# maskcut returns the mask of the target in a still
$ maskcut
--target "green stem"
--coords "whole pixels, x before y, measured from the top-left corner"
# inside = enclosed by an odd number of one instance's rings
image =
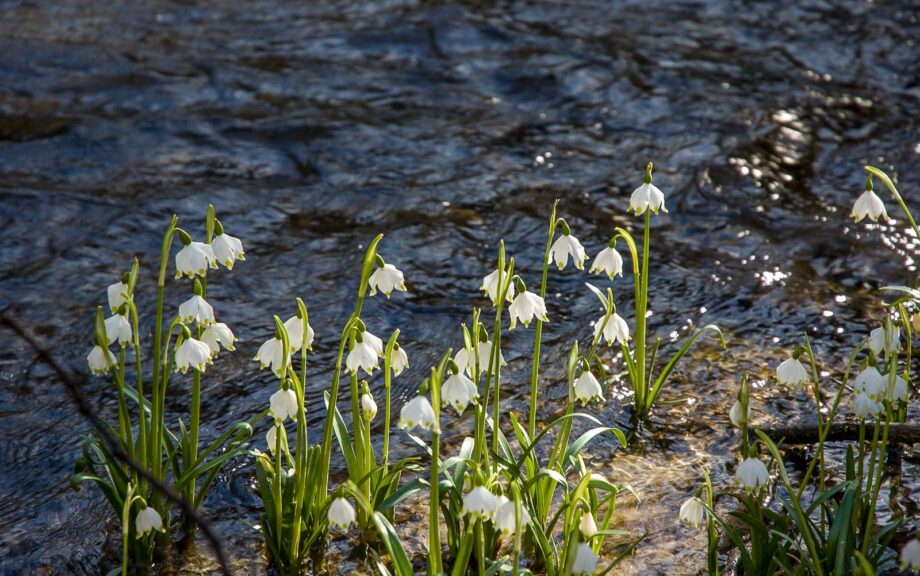
[[[538,385],[541,347],[543,322],[537,317],[535,331],[535,340],[532,364],[528,430],[530,438],[534,438],[536,431],[536,413],[538,401]],[[552,208],[543,262],[539,296],[545,299],[550,253],[554,234],[556,227],[556,211],[559,200],[555,200]]]
[[[145,397],[144,393],[143,376],[140,348],[139,331],[139,321],[137,309],[132,299],[129,303],[129,308],[132,320],[132,327],[133,331],[132,340],[136,366],[136,386],[138,398],[139,416],[139,426],[138,431],[139,441],[136,455],[140,455],[139,463],[145,470],[149,470],[149,461],[147,451],[147,429],[146,412],[144,404]],[[139,477],[139,494],[147,496],[146,486],[147,482],[145,478]]]
[[[879,178],[885,185],[893,196],[908,220],[912,228],[915,233],[916,237],[920,238],[920,230],[904,200],[897,190],[891,179],[881,170],[872,166],[865,166],[865,169],[873,175]]]
[[[639,281],[639,289],[636,295],[636,362],[638,383],[635,387],[637,410],[637,415],[640,419],[646,416],[650,408],[646,403],[648,395],[646,380],[646,334],[648,295],[648,278],[650,231],[650,211],[646,209],[644,219],[642,265]]]
[[[439,505],[440,501],[439,488],[440,418],[440,374],[433,373],[430,386],[431,400],[435,418],[435,424],[432,434],[432,444],[431,467],[429,483],[430,487],[429,518],[429,574],[437,575],[443,572],[441,555],[440,534]]]
[[[163,423],[158,398],[162,393],[159,389],[161,357],[163,310],[166,271],[178,217],[174,214],[162,241],[160,269],[157,284],[157,294],[156,317],[154,329],[153,357],[152,394],[151,434],[154,438],[150,446],[151,453],[149,459],[153,473],[156,478],[162,479],[159,439]]]

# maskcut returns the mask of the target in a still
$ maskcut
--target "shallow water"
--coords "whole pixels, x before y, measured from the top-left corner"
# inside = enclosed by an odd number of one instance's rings
[[[656,410],[648,437],[637,450],[617,452],[611,440],[591,444],[591,460],[609,479],[632,483],[643,501],[622,500],[617,525],[648,537],[618,574],[695,574],[704,566],[704,535],[675,525],[677,506],[699,484],[703,465],[722,483],[730,479],[737,439],[727,427],[727,410],[742,372],[766,381],[757,391],[756,422],[809,419],[806,396],[782,393],[768,379],[769,371],[806,330],[823,358],[839,369],[850,348],[879,317],[877,287],[906,281],[904,265],[913,270],[918,246],[901,221],[887,227],[854,225],[846,217],[864,182],[861,166],[869,161],[891,173],[909,200],[919,184],[920,68],[916,40],[920,35],[915,3],[756,2],[390,2],[106,3],[65,0],[52,3],[0,3],[0,306],[11,307],[71,365],[81,367],[90,345],[92,311],[135,254],[142,259],[148,331],[152,329],[150,298],[160,236],[172,211],[199,237],[206,203],[214,202],[229,233],[243,238],[248,260],[231,273],[217,273],[208,298],[240,339],[237,353],[223,355],[204,380],[206,438],[264,409],[275,383],[250,358],[272,331],[271,314],[293,314],[297,295],[306,300],[318,337],[309,399],[315,407],[330,378],[338,331],[351,309],[362,245],[383,231],[382,255],[405,272],[410,293],[369,302],[364,319],[377,335],[399,327],[413,367],[397,380],[396,410],[447,345],[457,346],[472,303],[485,305],[477,290],[502,236],[528,283],[537,286],[548,211],[553,199],[591,255],[607,243],[614,226],[636,226],[624,210],[647,161],[654,161],[670,214],[654,219],[651,328],[664,337],[701,323],[718,322],[731,340],[722,356],[706,344],[678,372],[664,399],[680,401]],[[108,505],[94,489],[73,493],[67,479],[88,429],[49,370],[9,329],[0,326],[0,571],[7,574],[100,573],[120,544]],[[598,309],[581,273],[568,270],[550,275],[544,349],[544,416],[560,411],[565,354],[573,338],[587,339]],[[221,477],[206,504],[241,574],[264,574],[266,561],[259,537],[244,524],[259,521],[251,465],[241,460]],[[513,410],[526,410],[532,331],[517,330],[508,341],[507,391]],[[215,566],[204,543],[173,568],[178,573],[202,573]],[[425,526],[409,508],[396,516],[419,555]],[[625,426],[624,400],[609,399],[595,414]],[[907,459],[905,498],[920,503],[917,462]],[[614,283],[621,312],[632,319],[631,278]],[[107,411],[114,402],[100,380],[91,380],[86,391]],[[456,445],[471,425],[465,421],[447,425],[447,440]],[[188,385],[176,377],[170,403],[182,408]],[[341,574],[363,569],[359,559],[337,561]],[[410,454],[413,447],[396,434],[398,453]],[[338,539],[332,548],[346,555],[350,544]]]

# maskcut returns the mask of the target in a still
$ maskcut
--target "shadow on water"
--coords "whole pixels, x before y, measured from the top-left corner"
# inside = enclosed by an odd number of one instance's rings
[[[863,182],[861,166],[870,161],[896,175],[908,198],[916,191],[920,76],[916,43],[920,29],[912,3],[858,4],[809,0],[784,6],[751,2],[406,2],[92,3],[67,0],[53,3],[7,2],[0,9],[0,306],[11,305],[70,365],[81,366],[90,342],[91,314],[107,287],[137,254],[145,267],[139,290],[149,300],[159,235],[173,211],[194,231],[212,201],[229,231],[245,240],[248,261],[213,281],[208,297],[240,338],[237,354],[223,355],[204,380],[206,437],[264,409],[272,390],[272,377],[256,371],[251,355],[272,330],[271,314],[293,313],[295,296],[303,296],[318,330],[308,400],[315,409],[330,378],[338,331],[349,311],[362,244],[383,231],[382,254],[405,271],[410,292],[367,305],[366,322],[377,335],[399,327],[413,367],[396,381],[396,410],[447,345],[457,346],[480,281],[502,236],[527,280],[536,284],[546,216],[553,199],[592,255],[607,243],[614,226],[634,227],[624,208],[646,162],[653,159],[670,213],[655,220],[651,328],[666,341],[704,323],[719,323],[731,338],[723,356],[704,345],[677,373],[637,450],[617,450],[612,438],[595,441],[586,455],[608,478],[633,484],[643,500],[622,502],[616,527],[649,533],[637,556],[625,562],[624,574],[694,574],[703,566],[704,534],[675,526],[676,511],[709,467],[717,483],[731,480],[736,442],[726,414],[742,372],[757,379],[755,422],[810,418],[806,396],[780,392],[769,380],[770,369],[806,330],[827,362],[839,367],[846,351],[880,315],[876,289],[914,270],[917,245],[901,222],[886,226],[852,225],[846,215]],[[87,428],[49,372],[12,333],[0,327],[0,530],[3,573],[99,573],[120,544],[106,502],[90,489],[74,495],[67,480]],[[551,273],[544,350],[543,417],[560,410],[566,351],[574,338],[587,339],[598,311],[580,273]],[[206,504],[242,574],[265,573],[265,552],[250,525],[259,521],[251,464],[240,460],[223,474]],[[507,388],[510,410],[525,410],[532,332],[521,330],[509,338]],[[421,555],[426,527],[416,501],[396,516],[405,541]],[[616,393],[594,411],[599,418],[627,426],[626,395]],[[331,543],[339,573],[365,570],[346,539]],[[214,567],[204,544],[181,560],[175,571],[196,574]],[[916,507],[920,494],[915,460],[905,463],[905,497]],[[630,278],[616,281],[618,306],[632,318]],[[445,425],[448,442],[455,447],[471,427],[467,419]],[[109,414],[114,400],[94,379],[88,391]],[[187,382],[176,377],[170,400],[177,409],[186,403]],[[396,434],[397,456],[414,450]]]

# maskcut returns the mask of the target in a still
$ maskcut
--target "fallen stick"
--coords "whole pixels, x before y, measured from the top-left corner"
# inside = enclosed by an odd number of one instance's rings
[[[819,432],[816,424],[794,424],[757,428],[776,442],[781,441],[786,444],[809,444],[818,442]],[[898,423],[890,423],[888,436],[889,442],[909,444],[920,442],[920,424]],[[859,426],[856,422],[832,423],[825,441],[859,441]],[[872,438],[872,424],[866,424],[866,438]]]

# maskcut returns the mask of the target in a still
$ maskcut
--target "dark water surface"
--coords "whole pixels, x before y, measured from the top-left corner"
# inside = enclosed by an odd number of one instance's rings
[[[853,225],[847,215],[864,182],[861,166],[868,161],[892,173],[909,200],[920,185],[920,27],[916,2],[626,2],[80,2],[0,2],[0,306],[11,306],[67,363],[82,368],[91,343],[92,310],[135,255],[141,256],[147,333],[152,329],[153,281],[161,234],[173,211],[199,237],[206,203],[214,202],[229,233],[243,238],[248,259],[231,273],[221,271],[210,281],[209,300],[240,337],[237,353],[223,354],[204,379],[206,439],[265,408],[276,383],[250,359],[272,329],[271,314],[292,315],[298,294],[306,300],[318,337],[309,395],[314,409],[330,379],[338,333],[351,308],[361,250],[377,231],[385,233],[381,253],[406,273],[410,293],[370,300],[364,316],[371,330],[384,337],[398,326],[413,368],[397,380],[396,411],[447,345],[458,346],[471,305],[485,305],[477,290],[502,236],[531,287],[537,286],[548,210],[553,200],[593,256],[618,226],[636,225],[624,210],[646,162],[652,160],[671,213],[654,219],[651,327],[665,338],[693,324],[715,322],[726,328],[730,349],[721,357],[708,345],[680,370],[664,398],[681,401],[655,412],[648,442],[628,453],[600,440],[590,450],[590,462],[610,479],[632,483],[644,499],[622,501],[617,526],[649,536],[619,574],[694,574],[704,566],[704,535],[675,525],[677,509],[710,467],[717,483],[730,481],[737,439],[726,418],[740,374],[749,370],[758,380],[756,422],[810,418],[805,394],[781,392],[768,373],[807,329],[823,358],[839,371],[849,348],[879,320],[878,286],[905,281],[919,248],[901,220],[889,227]],[[87,427],[46,365],[6,327],[0,330],[0,572],[7,574],[97,574],[109,568],[120,541],[107,502],[90,486],[75,495],[67,481]],[[577,271],[550,274],[542,414],[560,411],[565,352],[574,338],[588,339],[598,309]],[[265,574],[265,550],[248,524],[259,522],[252,467],[243,459],[222,475],[206,504],[241,574]],[[508,344],[507,390],[514,410],[526,410],[532,330],[516,330]],[[421,555],[425,526],[410,505],[396,515],[406,540]],[[215,567],[203,543],[176,568],[195,575]],[[920,504],[917,461],[905,459],[908,513]],[[608,422],[628,423],[621,400],[611,398],[594,412]],[[616,281],[620,310],[633,323],[631,277]],[[92,379],[86,392],[110,415],[113,401],[101,379]],[[170,406],[185,410],[187,379],[173,379]],[[446,425],[448,441],[455,445],[471,426],[466,420]],[[358,559],[335,564],[342,574],[363,570]],[[397,452],[408,455],[414,448],[396,433]],[[172,286],[170,308],[187,293]],[[350,543],[339,540],[332,547],[347,555]],[[253,442],[262,449],[264,425]]]

